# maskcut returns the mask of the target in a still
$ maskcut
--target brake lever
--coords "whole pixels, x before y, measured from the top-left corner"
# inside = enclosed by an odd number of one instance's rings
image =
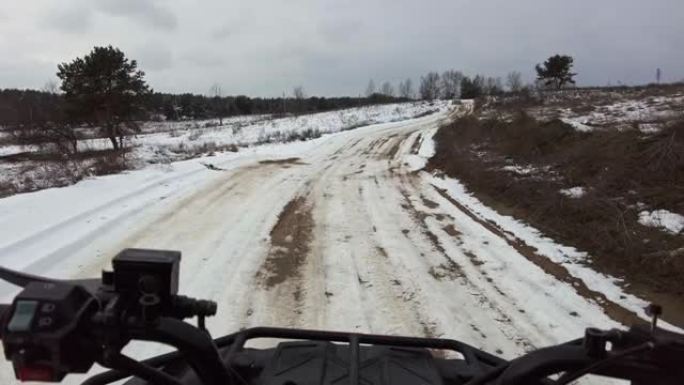
[[[0,266],[0,279],[17,286],[22,287],[26,287],[29,283],[33,282],[50,283],[56,283],[61,281],[59,280],[53,279],[30,274],[13,270]]]

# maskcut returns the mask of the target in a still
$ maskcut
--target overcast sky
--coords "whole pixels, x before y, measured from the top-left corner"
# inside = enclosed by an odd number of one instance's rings
[[[657,66],[662,68],[664,81],[684,80],[684,0],[380,0],[247,0],[243,1],[221,0],[2,0],[0,11],[0,88],[40,88],[55,75],[57,64],[88,53],[93,46],[111,44],[120,48],[146,72],[148,82],[157,91],[208,93],[212,84],[219,83],[226,94],[273,96],[291,92],[293,86],[302,84],[308,95],[358,95],[364,91],[368,80],[398,82],[408,76],[416,80],[424,73],[433,70],[459,69],[468,74],[481,73],[492,76],[503,76],[512,69],[522,72],[527,80],[533,79],[533,66],[555,52],[575,56],[578,85],[630,84],[654,81]]]

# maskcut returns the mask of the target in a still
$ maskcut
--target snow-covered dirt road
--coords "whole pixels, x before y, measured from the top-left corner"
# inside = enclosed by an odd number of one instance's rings
[[[48,190],[0,200],[0,263],[6,266],[58,277],[97,276],[119,250],[128,246],[182,250],[181,291],[188,295],[217,300],[220,312],[207,323],[215,336],[249,326],[269,325],[454,338],[510,358],[532,348],[577,338],[587,326],[612,327],[629,311],[595,293],[581,282],[566,278],[563,268],[541,261],[528,246],[512,239],[490,222],[482,219],[434,183],[434,176],[418,170],[430,151],[431,136],[446,114],[437,114],[410,121],[377,125],[331,135],[309,142],[204,159],[222,170],[210,170],[194,160],[176,164],[173,170],[142,171],[84,182],[68,188]],[[9,364],[2,364],[2,383],[11,379]],[[5,302],[12,291],[8,285],[0,286]],[[136,350],[152,353],[148,346]]]

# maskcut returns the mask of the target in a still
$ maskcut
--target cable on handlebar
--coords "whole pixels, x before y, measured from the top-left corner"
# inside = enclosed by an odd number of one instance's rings
[[[208,334],[188,324],[173,318],[161,317],[153,327],[138,330],[130,330],[131,334],[135,339],[160,342],[174,346],[183,352],[187,360],[204,383],[222,385],[230,382],[231,376],[227,368],[222,364],[215,344]]]
[[[83,381],[80,385],[100,385],[112,383],[130,377],[130,374],[123,370],[112,369],[92,376]],[[150,358],[138,362],[150,368],[159,368],[168,363],[178,359],[182,358],[182,354],[176,350],[172,352]]]
[[[107,354],[105,359],[107,366],[140,378],[154,384],[167,385],[182,385],[182,383],[175,378],[164,372],[156,369],[141,362],[136,361],[124,355],[117,352],[112,352],[111,354]]]

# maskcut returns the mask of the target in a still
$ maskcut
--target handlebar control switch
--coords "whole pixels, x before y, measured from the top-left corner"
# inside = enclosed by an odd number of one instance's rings
[[[82,324],[97,310],[97,301],[84,287],[62,282],[30,282],[15,298],[6,321],[2,328],[2,341],[6,358],[13,362],[16,377],[23,381],[42,381],[59,382],[68,372],[85,373],[92,365],[97,351]]]

